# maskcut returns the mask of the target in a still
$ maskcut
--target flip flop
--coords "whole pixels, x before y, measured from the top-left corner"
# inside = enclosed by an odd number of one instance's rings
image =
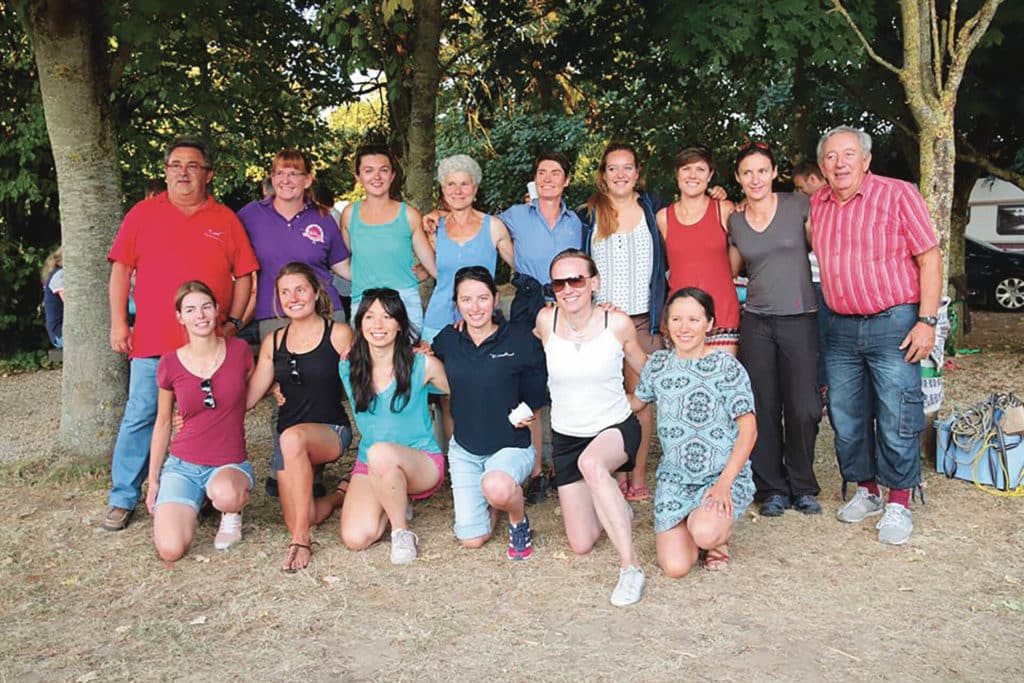
[[[624,497],[628,496],[630,485],[627,479],[623,479],[618,481],[618,486],[620,490]]]
[[[727,548],[727,546],[721,546],[718,548],[709,549],[706,553],[704,561],[704,567],[709,571],[721,571],[728,567],[731,558],[727,550],[722,550],[722,548]]]
[[[282,571],[289,574],[295,574],[298,570],[307,568],[309,563],[302,567],[294,567],[293,564],[300,549],[309,552],[310,563],[312,558],[312,545],[316,543],[312,540],[309,544],[293,543],[288,544],[288,552],[286,556],[287,566],[281,566]]]
[[[626,501],[641,501],[648,500],[650,497],[649,489],[644,483],[639,486],[635,487],[631,485],[629,486],[628,491],[625,495]]]

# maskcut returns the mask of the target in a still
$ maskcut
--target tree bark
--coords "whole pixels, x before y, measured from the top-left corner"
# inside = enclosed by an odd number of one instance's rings
[[[413,69],[410,110],[407,138],[408,142],[408,157],[406,161],[408,172],[406,186],[412,203],[425,211],[429,211],[433,204],[434,174],[436,150],[435,124],[436,120],[437,94],[441,76],[441,68],[438,60],[442,19],[441,0],[416,0],[414,4],[416,21],[412,58]]]
[[[121,180],[118,162],[115,126],[109,107],[109,87],[105,74],[107,38],[103,16],[103,3],[86,0],[31,0],[22,4],[24,21],[34,49],[48,133],[51,142],[57,175],[67,295],[64,316],[64,359],[62,381],[59,444],[73,453],[90,457],[109,457],[125,400],[126,368],[124,360],[109,347],[110,320],[106,294],[109,271],[105,255],[121,219]]]

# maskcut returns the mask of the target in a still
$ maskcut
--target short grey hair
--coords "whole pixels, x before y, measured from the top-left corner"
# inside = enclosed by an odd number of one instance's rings
[[[872,145],[872,140],[869,134],[862,129],[846,125],[842,125],[833,128],[825,132],[821,137],[817,145],[816,152],[817,159],[819,163],[823,160],[823,150],[826,143],[830,138],[838,134],[847,133],[853,134],[857,137],[865,157],[870,154]]]
[[[482,172],[478,163],[470,156],[463,154],[457,154],[444,158],[438,162],[437,173],[437,180],[439,184],[443,185],[446,179],[450,174],[460,172],[468,174],[472,179],[474,185],[479,186],[482,179]]]
[[[200,138],[188,137],[177,137],[169,143],[166,148],[164,157],[165,163],[169,163],[170,157],[174,150],[184,147],[198,150],[202,154],[204,166],[209,170],[214,168],[214,161],[212,152],[208,143]]]

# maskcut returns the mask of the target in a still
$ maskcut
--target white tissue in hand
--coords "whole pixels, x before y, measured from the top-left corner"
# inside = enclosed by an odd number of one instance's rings
[[[509,413],[508,418],[511,424],[514,426],[527,419],[533,415],[533,411],[525,402],[521,402]]]

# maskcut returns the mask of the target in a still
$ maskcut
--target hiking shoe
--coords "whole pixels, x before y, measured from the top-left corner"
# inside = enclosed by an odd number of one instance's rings
[[[391,562],[396,565],[407,564],[415,561],[417,557],[417,548],[418,538],[415,533],[407,529],[397,529],[391,532]]]
[[[134,513],[134,509],[127,509],[113,506],[109,508],[107,515],[101,523],[101,526],[104,530],[113,532],[125,529],[129,524]]]
[[[877,523],[878,537],[879,542],[894,545],[902,545],[909,539],[913,529],[912,513],[909,509],[897,503],[887,503],[885,507],[884,514],[881,520]]]
[[[548,477],[542,473],[538,475],[530,478],[526,495],[526,505],[535,505],[544,501],[548,495],[549,485]]]
[[[859,523],[868,517],[883,513],[884,506],[880,496],[870,494],[866,488],[858,486],[853,497],[837,510],[837,518],[841,521],[847,523]]]
[[[807,494],[798,496],[793,499],[792,506],[793,508],[804,514],[815,515],[822,513],[822,507],[814,495]]]
[[[512,560],[523,560],[532,556],[532,534],[528,517],[524,517],[523,521],[516,525],[509,523],[508,527],[509,533],[509,541],[507,557]]]
[[[789,496],[776,494],[770,496],[763,501],[760,507],[760,515],[767,517],[775,517],[782,516],[786,510],[792,505]]]
[[[225,550],[241,540],[242,536],[242,514],[240,513],[223,513],[217,533],[214,540],[214,547],[218,550]]]
[[[632,565],[620,570],[618,582],[611,596],[611,602],[614,606],[621,607],[631,605],[640,601],[645,583],[645,576],[642,568]]]

